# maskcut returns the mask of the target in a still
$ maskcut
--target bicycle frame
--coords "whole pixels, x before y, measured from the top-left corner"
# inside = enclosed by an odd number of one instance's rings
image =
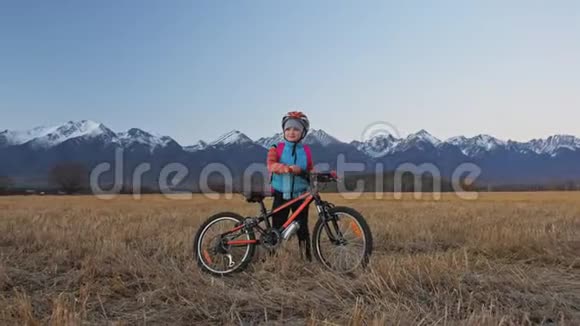
[[[265,220],[267,228],[271,227],[269,220],[270,217],[282,210],[292,205],[301,200],[305,200],[292,214],[286,221],[280,230],[281,234],[297,217],[308,205],[314,201],[317,203],[317,206],[322,204],[319,194],[315,191],[309,191],[293,199],[269,212],[266,209],[263,202],[260,202],[262,215],[252,220],[252,224],[249,226],[245,223],[234,228],[222,234],[223,237],[248,227],[257,229],[261,234],[266,232],[258,225]],[[237,246],[241,246],[249,244],[260,244],[260,240],[231,240],[226,242],[227,245]]]
[[[313,229],[312,239],[316,257],[328,267],[333,268],[326,260],[321,250],[321,244],[330,241],[331,245],[340,246],[347,246],[351,241],[348,231],[352,229],[356,238],[361,238],[364,242],[364,257],[360,263],[366,266],[372,247],[372,238],[364,219],[358,212],[349,207],[335,205],[322,199],[318,185],[339,180],[334,172],[329,173],[310,173],[310,189],[296,198],[291,199],[270,211],[267,210],[264,202],[265,194],[254,191],[244,194],[247,202],[259,204],[260,212],[256,215],[243,217],[236,213],[224,212],[214,215],[204,223],[205,227],[197,231],[195,243],[198,263],[203,269],[214,274],[224,275],[234,271],[238,268],[244,268],[250,261],[256,249],[255,245],[262,245],[266,251],[274,252],[293,236],[289,231],[293,228],[299,215],[307,212],[309,205],[315,201],[318,219]],[[234,221],[234,225],[210,238],[209,247],[203,244],[205,237],[205,232],[209,227],[222,219]],[[283,211],[290,209],[292,206],[294,210],[280,227],[273,228],[273,222],[270,218]],[[234,268],[236,263],[233,259],[231,249],[237,247],[247,247],[245,255],[242,259],[243,265]],[[220,255],[228,270],[216,271],[206,263],[213,264],[211,254]],[[323,231],[329,236],[326,240],[322,235]]]

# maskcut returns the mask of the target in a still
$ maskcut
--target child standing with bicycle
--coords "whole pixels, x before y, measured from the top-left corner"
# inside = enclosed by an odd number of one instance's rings
[[[272,176],[271,180],[274,200],[272,211],[308,191],[310,184],[305,175],[313,170],[312,156],[308,145],[302,143],[310,127],[308,117],[301,112],[293,111],[286,114],[282,120],[283,137],[284,141],[270,146],[267,156],[267,167]],[[299,228],[297,232],[301,257],[311,261],[311,251],[310,236],[308,226],[308,207],[304,208],[296,218],[299,224]],[[274,228],[280,229],[287,219],[290,211],[295,212],[305,200],[300,200],[274,214],[272,223]]]
[[[318,219],[313,229],[313,252],[318,261],[331,270],[350,273],[358,268],[367,266],[372,249],[372,235],[365,219],[359,212],[349,207],[337,206],[320,198],[318,184],[338,181],[336,170],[329,173],[317,173],[313,171],[313,164],[309,146],[302,143],[309,129],[308,119],[303,113],[293,111],[284,116],[282,123],[284,140],[270,147],[267,158],[267,166],[272,175],[272,190],[274,198],[272,210],[268,212],[264,206],[263,200],[265,196],[262,192],[250,192],[246,198],[248,202],[260,203],[261,214],[256,217],[244,217],[233,212],[220,212],[209,217],[199,228],[194,238],[195,254],[198,265],[205,271],[215,275],[223,276],[245,269],[251,261],[257,246],[262,244],[272,255],[281,241],[286,241],[297,231],[301,259],[312,260],[311,243],[308,225],[308,205],[314,201],[318,214]],[[267,229],[263,229],[259,224],[272,216],[272,225],[266,223]],[[287,219],[291,209],[293,213],[291,219]],[[261,235],[258,240],[256,234]]]

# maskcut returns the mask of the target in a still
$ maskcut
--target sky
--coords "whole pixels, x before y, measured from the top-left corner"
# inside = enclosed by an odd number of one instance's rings
[[[580,134],[580,1],[251,1],[53,0],[49,1],[5,0],[0,2],[0,129],[22,130],[42,125],[55,125],[71,120],[94,119],[118,132],[134,127],[174,137],[182,146],[213,139],[233,129],[240,130],[253,139],[278,133],[283,113],[297,108],[307,114],[313,128],[322,129],[343,141],[360,140],[371,125],[384,121],[403,136],[423,129],[442,139],[459,135],[490,134],[500,138],[524,141],[556,134]]]

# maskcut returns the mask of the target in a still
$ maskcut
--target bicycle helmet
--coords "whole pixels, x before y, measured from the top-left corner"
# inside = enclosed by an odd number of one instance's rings
[[[308,119],[306,115],[303,113],[299,111],[293,111],[289,112],[283,117],[282,122],[282,129],[284,133],[284,131],[286,122],[290,120],[297,120],[303,127],[303,129],[301,137],[299,141],[303,139],[307,134],[309,130],[310,124]]]

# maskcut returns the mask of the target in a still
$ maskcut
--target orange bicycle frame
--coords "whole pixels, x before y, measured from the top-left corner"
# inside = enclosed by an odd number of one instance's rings
[[[267,214],[258,218],[257,223],[269,218],[280,211],[292,205],[301,200],[305,200],[292,214],[285,222],[282,227],[281,232],[287,228],[297,217],[314,199],[314,195],[310,192],[306,192],[298,197],[291,200],[278,207]],[[225,243],[231,245],[237,245],[256,244],[260,242],[257,240],[231,240]],[[230,234],[240,230],[246,226],[242,224],[223,234],[224,235]]]

